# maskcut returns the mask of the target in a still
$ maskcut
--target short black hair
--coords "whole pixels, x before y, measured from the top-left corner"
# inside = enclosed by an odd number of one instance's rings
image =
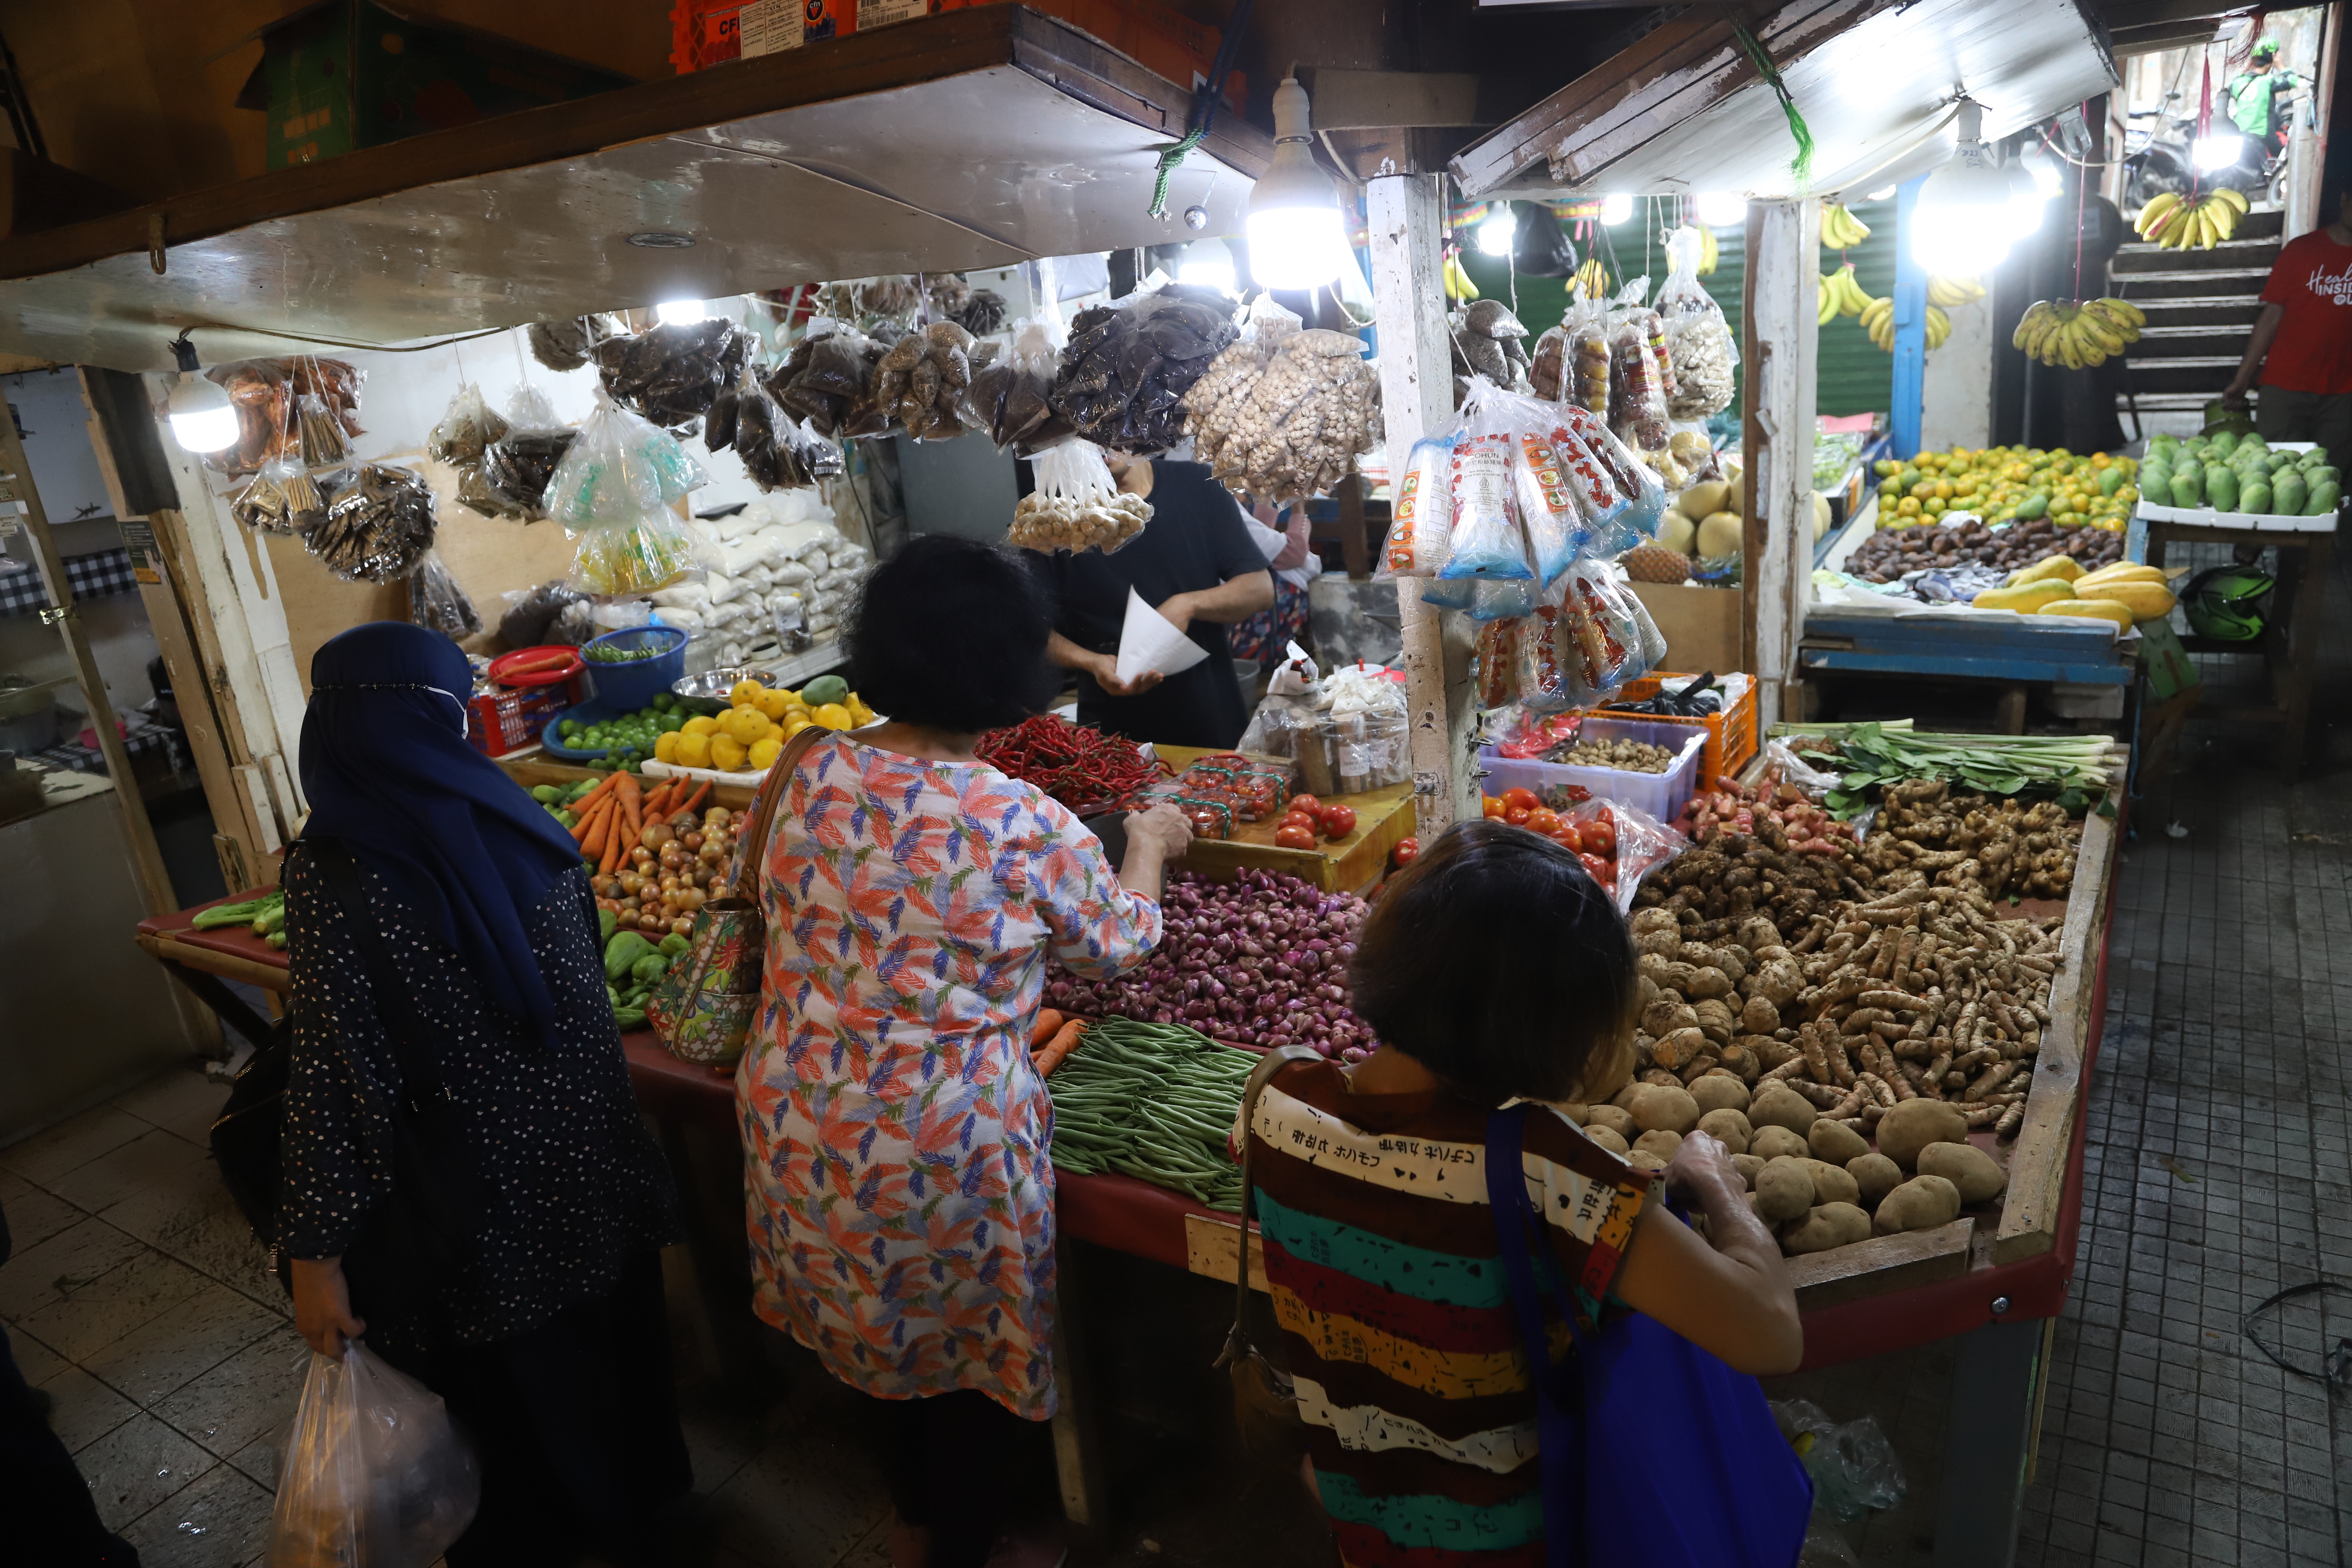
[[[1352,1007],[1380,1036],[1476,1103],[1492,1106],[1514,1097],[1556,1101],[1612,1092],[1632,1066],[1632,1037],[1638,997],[1636,957],[1625,920],[1572,852],[1537,833],[1479,818],[1449,828],[1385,888],[1361,930],[1349,970]]]
[[[868,574],[848,619],[845,642],[853,687],[872,709],[889,719],[955,733],[971,733],[1013,724],[1045,709],[1057,687],[1045,654],[1053,616],[1042,587],[1009,549],[966,538],[925,534],[908,542]]]

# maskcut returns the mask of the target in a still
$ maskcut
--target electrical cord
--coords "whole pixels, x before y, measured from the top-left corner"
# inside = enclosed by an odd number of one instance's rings
[[[2263,1341],[2255,1329],[2256,1319],[2263,1312],[2289,1300],[2310,1294],[2334,1291],[2352,1294],[2352,1289],[2324,1279],[2287,1288],[2265,1299],[2246,1313],[2242,1328],[2248,1340],[2278,1367],[2293,1374],[2344,1387],[2352,1387],[2352,1339],[2339,1336],[2316,1371],[2292,1364]]]

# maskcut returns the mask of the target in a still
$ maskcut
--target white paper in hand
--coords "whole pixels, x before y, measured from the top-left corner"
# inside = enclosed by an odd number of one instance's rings
[[[1206,652],[1148,604],[1130,587],[1121,640],[1116,662],[1116,676],[1121,683],[1130,682],[1145,673],[1156,673],[1164,677],[1181,672],[1206,658]]]

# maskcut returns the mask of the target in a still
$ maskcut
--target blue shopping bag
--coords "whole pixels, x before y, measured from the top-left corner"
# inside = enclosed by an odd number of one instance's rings
[[[1548,1568],[1610,1568],[1636,1562],[1649,1568],[1792,1568],[1801,1549],[1812,1501],[1812,1481],[1778,1428],[1757,1381],[1648,1318],[1630,1311],[1595,1333],[1579,1325],[1557,1255],[1544,1239],[1524,1176],[1522,1155],[1527,1104],[1491,1113],[1486,1148],[1488,1189],[1505,1268],[1537,1385]],[[1552,1296],[1575,1339],[1575,1353],[1551,1367],[1530,1252],[1543,1259]]]

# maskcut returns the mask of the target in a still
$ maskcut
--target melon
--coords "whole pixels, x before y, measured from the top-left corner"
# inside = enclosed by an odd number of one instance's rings
[[[1704,518],[1712,513],[1724,510],[1734,503],[1729,497],[1729,488],[1723,480],[1698,482],[1685,489],[1675,503],[1675,509],[1689,518]]]
[[[1742,518],[1730,510],[1717,510],[1705,517],[1697,525],[1696,540],[1697,555],[1703,560],[1741,553],[1743,549],[1744,527]]]
[[[1828,500],[1818,491],[1812,495],[1813,513],[1812,537],[1817,542],[1825,536],[1832,521],[1832,510]]]
[[[1696,538],[1697,525],[1689,516],[1678,510],[1670,509],[1663,513],[1655,542],[1670,549],[1686,554],[1691,551]]]

